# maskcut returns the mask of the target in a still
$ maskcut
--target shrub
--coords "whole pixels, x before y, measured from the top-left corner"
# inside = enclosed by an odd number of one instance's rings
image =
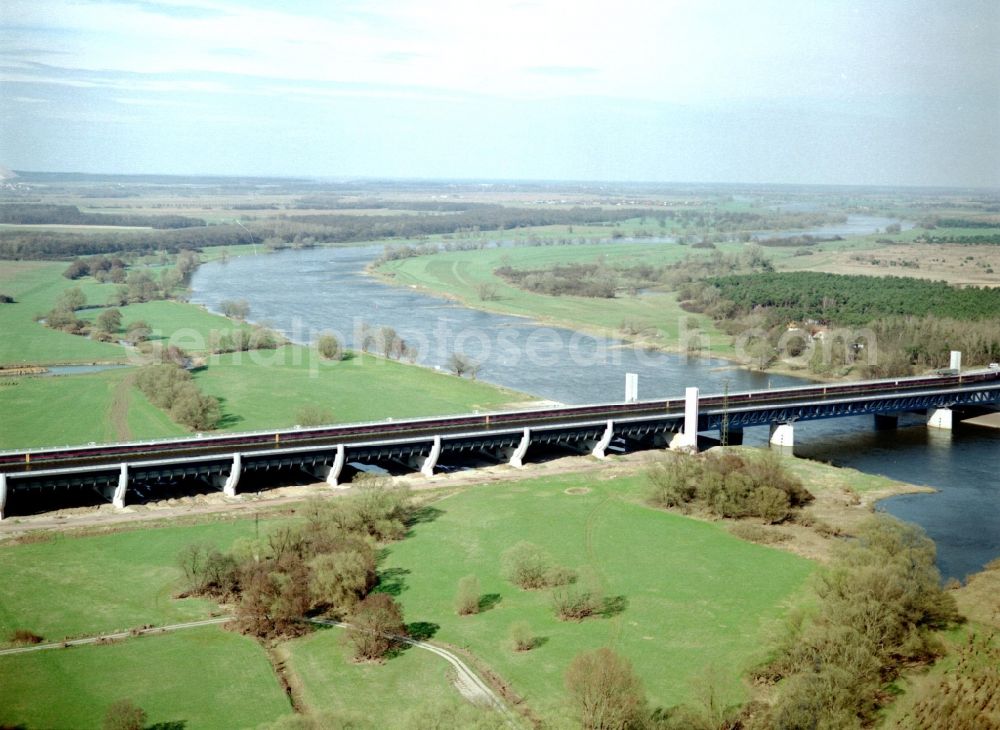
[[[357,605],[349,618],[350,628],[346,635],[347,641],[352,646],[355,661],[375,661],[384,657],[396,644],[398,639],[393,637],[405,636],[406,630],[401,609],[390,595],[383,593],[376,593],[368,596]]]
[[[557,617],[564,621],[578,621],[601,612],[604,604],[603,593],[597,585],[592,584],[585,586],[576,583],[557,587],[552,592],[552,607]]]
[[[317,349],[322,357],[329,360],[341,360],[343,356],[343,349],[341,344],[337,338],[331,333],[322,333],[317,341]]]
[[[471,615],[479,612],[480,588],[478,577],[474,575],[467,575],[459,580],[455,601],[456,612],[460,615]]]
[[[44,638],[30,630],[21,628],[23,629],[15,629],[10,635],[10,640],[12,643],[23,644],[37,644],[43,641]]]
[[[575,580],[576,574],[570,569],[554,565],[550,556],[538,546],[522,540],[501,554],[501,574],[503,578],[526,590],[533,590],[568,583]]]
[[[297,411],[296,418],[296,423],[301,426],[312,427],[328,424],[333,422],[334,416],[331,410],[315,404],[311,404],[302,407]]]
[[[147,717],[146,712],[128,699],[122,699],[109,706],[104,717],[102,725],[103,730],[143,730]]]
[[[606,647],[577,655],[570,664],[565,674],[565,685],[581,726],[590,730],[626,730],[645,727],[649,716],[643,684],[628,661]]]
[[[510,643],[513,650],[522,652],[531,650],[537,645],[538,641],[527,621],[518,621],[511,624],[508,633]]]

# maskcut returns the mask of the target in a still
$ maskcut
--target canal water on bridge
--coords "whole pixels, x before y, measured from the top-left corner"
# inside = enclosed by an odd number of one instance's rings
[[[419,349],[418,363],[443,369],[452,352],[460,351],[482,362],[481,379],[562,403],[609,402],[623,399],[625,372],[639,373],[639,397],[644,399],[681,397],[685,387],[696,385],[705,393],[721,393],[727,384],[731,392],[803,384],[802,380],[734,369],[724,360],[695,358],[648,351],[519,318],[475,310],[408,288],[390,286],[364,274],[364,267],[380,254],[380,245],[351,248],[324,248],[245,257],[202,265],[192,280],[192,300],[216,311],[223,300],[247,299],[254,320],[267,322],[297,342],[311,341],[323,330],[333,330],[349,345],[357,346],[360,323],[391,327]],[[892,498],[881,504],[889,512],[922,525],[938,544],[939,563],[945,577],[964,577],[1000,554],[1000,430],[959,426],[953,433],[929,430],[917,419],[903,420],[898,431],[874,431],[871,418],[849,418],[795,425],[796,454],[939,489],[939,494]],[[747,429],[746,444],[764,444],[767,438],[767,428]]]

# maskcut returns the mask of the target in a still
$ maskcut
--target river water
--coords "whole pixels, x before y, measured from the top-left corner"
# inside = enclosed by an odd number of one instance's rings
[[[360,344],[362,324],[392,327],[418,350],[417,363],[443,369],[452,352],[462,352],[481,363],[480,379],[561,403],[609,402],[623,399],[625,372],[638,372],[640,399],[682,397],[685,387],[696,386],[705,394],[802,384],[800,379],[736,369],[721,359],[687,357],[645,350],[516,317],[470,309],[414,289],[388,285],[364,274],[364,267],[381,252],[381,245],[350,248],[321,248],[239,258],[202,265],[192,280],[192,301],[217,311],[222,300],[244,298],[250,303],[252,319],[266,323],[298,342],[314,341],[320,331],[331,330],[350,347]],[[938,545],[940,567],[944,576],[963,578],[1000,554],[1000,430],[960,425],[950,432],[927,429],[917,416],[903,418],[897,431],[875,431],[871,418],[852,418],[795,424],[795,451],[799,455],[938,489],[938,494],[893,497],[879,504],[890,513],[923,526]],[[767,428],[747,429],[747,444],[766,444]]]

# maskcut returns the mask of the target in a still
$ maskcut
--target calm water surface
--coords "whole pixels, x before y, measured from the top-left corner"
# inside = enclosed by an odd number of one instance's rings
[[[268,323],[297,342],[310,342],[323,330],[332,330],[351,347],[358,344],[360,325],[390,326],[419,349],[418,364],[444,368],[450,353],[460,351],[482,362],[480,379],[562,403],[608,402],[623,399],[625,372],[639,373],[639,395],[642,399],[681,397],[686,386],[698,386],[703,393],[744,390],[800,384],[805,381],[733,369],[724,361],[649,352],[560,328],[542,326],[527,319],[473,310],[412,289],[387,285],[363,274],[364,267],[381,252],[380,245],[354,248],[316,249],[246,257],[203,265],[194,276],[192,300],[216,311],[222,300],[244,298],[250,303],[252,319]],[[937,543],[942,574],[962,578],[1000,554],[1000,431],[967,426],[944,432],[925,428],[918,417],[902,419],[898,431],[875,431],[870,417],[795,424],[796,454],[939,489],[938,494],[897,497],[880,503],[890,513],[922,525]],[[747,444],[765,444],[767,428],[747,429]],[[892,220],[876,219],[880,228]]]

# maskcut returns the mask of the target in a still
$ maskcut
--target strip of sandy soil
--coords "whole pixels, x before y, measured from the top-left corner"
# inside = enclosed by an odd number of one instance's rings
[[[984,427],[1000,429],[1000,412],[995,413],[991,413],[964,420],[961,422],[964,424],[974,425]]]

